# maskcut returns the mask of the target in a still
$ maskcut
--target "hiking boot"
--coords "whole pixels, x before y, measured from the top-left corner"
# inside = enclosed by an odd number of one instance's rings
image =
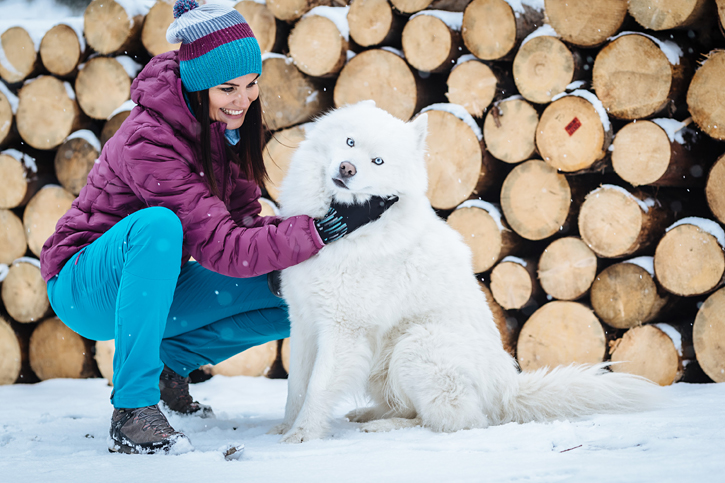
[[[165,365],[160,377],[159,384],[161,399],[171,411],[181,414],[187,415],[192,414],[197,415],[203,418],[214,418],[214,413],[210,407],[193,400],[189,392],[189,378],[181,376]]]
[[[176,431],[171,427],[166,418],[157,405],[138,408],[122,409],[116,408],[113,413],[110,431],[109,451],[128,454],[152,454],[158,452],[169,452],[173,447],[175,451],[183,452],[193,449],[187,437],[182,433]]]

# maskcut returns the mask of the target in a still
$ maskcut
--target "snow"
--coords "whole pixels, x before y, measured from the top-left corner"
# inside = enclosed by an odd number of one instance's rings
[[[354,51],[348,50],[347,49],[346,56],[346,62],[348,62],[353,58],[357,55],[356,54]]]
[[[400,50],[393,47],[387,46],[382,46],[381,49],[395,54],[404,59],[405,59],[405,55],[404,55],[403,51]]]
[[[582,80],[577,80],[567,85],[565,89],[567,90],[571,90],[571,91],[582,88],[586,85],[586,81]]]
[[[666,231],[667,232],[680,225],[687,224],[698,227],[702,231],[711,235],[716,239],[719,245],[725,249],[725,232],[721,226],[716,222],[712,220],[699,217],[688,217],[678,220],[667,228]]]
[[[457,58],[455,64],[452,68],[452,70],[464,63],[471,61],[481,61],[475,55],[471,54],[464,54]]]
[[[595,94],[589,91],[581,89],[577,89],[569,93],[566,92],[558,94],[552,98],[552,102],[566,96],[577,96],[586,99],[593,105],[599,116],[605,131],[609,131],[611,126],[609,118],[601,102]]]
[[[423,15],[432,16],[444,22],[449,29],[460,32],[462,28],[463,12],[451,12],[440,10],[422,10],[412,15],[409,19],[409,21],[418,16]]]
[[[280,212],[279,209],[275,203],[267,198],[262,197],[259,199],[261,204],[262,203],[266,204],[270,207],[271,207],[275,215],[276,216],[280,216]]]
[[[15,69],[12,63],[8,60],[0,41],[0,65],[6,70],[15,75],[21,75],[21,73]]]
[[[134,23],[134,17],[141,15],[142,16],[146,16],[152,6],[155,4],[156,0],[113,0],[125,10],[130,22],[130,26],[133,27]]]
[[[16,259],[12,262],[12,266],[13,265],[20,263],[28,263],[40,269],[40,262],[38,259],[30,257],[21,257]]]
[[[491,217],[495,222],[500,232],[501,231],[508,231],[504,226],[502,222],[502,215],[499,207],[491,203],[478,199],[473,199],[471,200],[467,200],[462,203],[456,207],[456,210],[464,208],[474,207],[485,210]]]
[[[80,138],[84,140],[94,148],[97,152],[101,153],[101,145],[99,140],[95,134],[91,131],[86,129],[81,129],[83,130],[78,130],[70,134],[65,140],[66,142],[72,139]]]
[[[69,99],[74,100],[76,99],[75,93],[70,83],[64,80],[63,84]]]
[[[432,104],[422,109],[421,113],[431,110],[435,110],[444,111],[454,115],[466,123],[473,131],[479,141],[481,141],[483,136],[480,128],[476,123],[472,116],[468,113],[464,107],[457,104],[447,103],[435,103],[437,104]]]
[[[115,60],[119,62],[126,72],[131,79],[134,79],[142,69],[144,66],[134,61],[130,56],[115,56]]]
[[[615,190],[620,192],[637,203],[644,213],[648,213],[650,207],[654,206],[655,202],[653,198],[649,198],[642,200],[634,195],[624,188],[620,186],[609,184],[603,184],[598,188],[590,192],[587,196],[588,197],[602,190],[606,189],[610,189]]]
[[[650,275],[653,279],[655,276],[653,260],[653,256],[640,256],[642,257],[637,257],[621,262],[624,263],[635,264],[646,270]]]
[[[520,258],[512,256],[507,256],[502,259],[500,263],[509,262],[516,263],[524,267],[527,267],[527,262],[524,260]]]
[[[349,42],[349,26],[347,18],[349,10],[349,6],[342,7],[318,6],[313,8],[302,17],[302,18],[315,15],[327,18],[333,22],[342,36]]]
[[[560,37],[558,33],[548,24],[544,24],[526,37],[521,44],[522,47],[526,43],[532,39],[537,37],[544,36],[556,37],[556,38]]]
[[[7,264],[4,264],[0,263],[0,282],[4,281],[9,271],[9,268]],[[0,441],[0,447],[2,444],[0,439]]]
[[[669,41],[662,41],[652,36],[642,32],[628,31],[624,31],[607,39],[611,42],[625,35],[635,34],[643,36],[649,39],[655,43],[665,55],[669,62],[673,65],[679,65],[683,52],[679,46],[675,42]]]
[[[682,346],[682,338],[680,333],[672,326],[668,324],[664,323],[656,323],[654,325],[664,332],[672,341],[679,355],[681,356],[683,355]]]
[[[113,111],[110,115],[107,120],[109,120],[119,113],[129,111],[133,109],[136,105],[136,103],[135,102],[131,100],[127,100],[120,106]]]
[[[542,12],[544,11],[544,0],[505,0],[511,7],[514,12],[516,17],[525,12],[524,7],[525,5],[535,10]]]
[[[269,53],[262,54],[262,62],[263,62],[268,59],[275,58],[280,59],[284,59],[287,64],[292,64],[294,60],[290,57],[281,54],[269,52]]]
[[[105,447],[112,409],[108,399],[112,390],[103,379],[57,379],[31,385],[21,384],[0,386],[0,473],[7,482],[51,481],[55,483],[152,481],[199,482],[243,481],[260,483],[286,481],[302,482],[430,482],[453,481],[499,483],[516,481],[537,482],[683,482],[714,483],[722,480],[725,415],[721,408],[725,395],[725,384],[678,384],[660,389],[667,401],[664,408],[635,414],[594,416],[576,420],[545,423],[512,424],[446,434],[416,427],[387,433],[360,433],[355,424],[342,420],[344,413],[356,406],[351,402],[338,406],[331,437],[298,445],[279,444],[279,436],[265,433],[283,419],[287,381],[259,378],[214,376],[211,380],[190,386],[193,397],[215,409],[217,419],[171,416],[170,423],[189,437],[196,451],[175,456],[150,456],[110,454]],[[225,461],[220,449],[233,442],[244,442],[245,451],[239,461]]]
[[[506,102],[514,100],[524,100],[523,96],[516,94],[517,95],[513,95],[501,100],[495,103],[497,105]]]
[[[662,128],[668,136],[670,142],[676,142],[684,145],[685,141],[683,135],[686,130],[684,128],[688,125],[687,123],[678,121],[674,119],[664,118],[659,118],[650,120]]]
[[[38,170],[35,158],[32,157],[15,149],[6,149],[8,150],[1,151],[0,154],[5,154],[15,158],[18,162],[22,162],[25,167],[34,173],[37,173]]]
[[[18,111],[18,97],[10,91],[4,82],[0,81],[0,94],[4,95],[10,105],[10,108],[15,115]],[[2,56],[2,43],[0,43],[0,56]],[[0,61],[2,60],[0,57]]]

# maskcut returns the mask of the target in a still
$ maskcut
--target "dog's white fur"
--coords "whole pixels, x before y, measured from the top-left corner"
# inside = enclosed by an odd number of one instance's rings
[[[608,372],[602,366],[570,366],[519,374],[515,360],[505,351],[486,299],[473,274],[470,251],[459,235],[434,213],[426,196],[427,176],[425,161],[426,114],[406,124],[367,101],[331,112],[314,123],[294,156],[280,193],[283,216],[305,214],[318,219],[325,215],[333,198],[344,203],[365,200],[371,195],[397,195],[401,199],[378,220],[323,248],[318,255],[282,272],[282,292],[290,307],[291,341],[289,388],[284,422],[272,430],[291,443],[323,437],[328,429],[332,410],[342,395],[364,388],[376,405],[349,413],[349,420],[362,423],[367,432],[419,425],[446,432],[504,423],[574,417],[591,413],[636,410],[649,406],[654,386],[640,377]],[[352,162],[358,170],[343,189],[333,183],[342,161]],[[384,160],[381,166],[371,162],[376,156]]]

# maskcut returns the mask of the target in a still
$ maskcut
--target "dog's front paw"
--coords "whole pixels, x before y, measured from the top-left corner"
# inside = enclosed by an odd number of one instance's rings
[[[283,423],[277,425],[270,429],[267,433],[267,434],[274,435],[282,435],[288,432],[291,426],[291,425],[283,422]]]
[[[320,439],[323,435],[319,432],[314,432],[308,431],[303,428],[296,428],[284,435],[280,441],[282,443],[290,443],[295,444],[309,441],[315,439]]]

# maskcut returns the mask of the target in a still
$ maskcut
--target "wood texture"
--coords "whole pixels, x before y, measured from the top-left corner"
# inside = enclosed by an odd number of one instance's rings
[[[682,361],[682,357],[678,352],[671,338],[662,330],[653,324],[629,329],[621,339],[616,340],[610,350],[612,362],[617,362],[610,367],[613,372],[620,372],[633,374],[644,377],[657,384],[664,386],[670,385],[681,379],[684,373]]]
[[[551,102],[553,97],[563,92],[569,84],[581,77],[581,59],[578,53],[574,52],[563,42],[556,37],[548,36],[539,36],[528,41],[519,48],[513,62],[513,77],[519,92],[525,99],[533,103],[544,104]]]
[[[70,208],[75,196],[60,186],[54,185],[46,185],[29,201],[23,214],[23,224],[29,249],[35,256],[39,257],[43,244],[53,233],[58,221]]]
[[[596,276],[597,268],[597,258],[595,254],[581,239],[574,237],[565,237],[554,241],[542,252],[538,265],[538,276],[542,289],[553,298],[561,300],[576,300],[584,296],[589,290]]]
[[[168,28],[174,20],[173,13],[173,0],[157,0],[151,8],[145,18],[141,32],[141,41],[145,49],[152,57],[169,51],[178,49],[181,44],[171,44],[166,39],[166,32]],[[254,27],[252,21],[245,16],[250,26]],[[253,28],[253,31],[257,37],[257,31]]]
[[[431,15],[422,14],[410,19],[405,25],[402,34],[402,46],[406,59],[410,65],[419,71],[437,73],[450,71],[460,53],[463,44],[460,32],[451,28],[442,20]]]
[[[725,50],[717,50],[709,53],[699,69],[695,73],[691,80],[687,94],[687,103],[688,109],[695,123],[707,134],[716,140],[725,140],[725,109],[721,108],[720,98],[725,90]]]
[[[299,20],[295,25],[288,38],[289,52],[296,66],[305,74],[316,77],[332,76],[338,73],[344,65],[347,57],[348,43],[332,20],[326,17],[315,15],[307,15]]]
[[[499,76],[486,63],[473,59],[456,65],[450,73],[447,79],[447,91],[446,96],[449,102],[463,106],[469,114],[477,118],[481,118],[496,96],[501,93],[499,86]]]
[[[39,60],[33,41],[28,32],[22,27],[16,26],[8,29],[0,34],[0,42],[5,57],[4,62],[0,63],[0,78],[10,84],[20,82],[29,77],[38,70]]]
[[[131,80],[122,65],[116,59],[103,57],[95,57],[86,63],[83,69],[79,72],[75,82],[75,89],[80,107],[88,116],[94,119],[105,120],[130,97]]]
[[[581,47],[588,48],[597,47],[619,31],[626,17],[628,6],[628,0],[545,0],[545,9],[548,22],[565,42]]]
[[[698,312],[693,327],[693,344],[697,360],[704,372],[715,382],[725,382],[725,289],[721,289],[708,297]]]
[[[51,73],[59,77],[69,76],[75,73],[77,67],[84,55],[84,49],[82,49],[78,36],[75,30],[69,26],[64,24],[58,24],[50,29],[43,37],[41,42],[39,51],[40,57],[45,68]]]
[[[26,253],[27,245],[23,224],[21,219],[11,211],[6,209],[0,209],[0,264],[10,265],[16,259],[21,257]]]
[[[56,378],[86,378],[96,376],[98,372],[92,354],[92,342],[85,339],[67,327],[55,316],[39,323],[30,338],[29,355],[31,367],[41,381]]]
[[[719,220],[721,224],[725,224],[725,155],[719,157],[715,164],[711,167],[708,177],[705,191],[708,205],[715,217]]]
[[[108,55],[118,52],[125,52],[139,50],[141,32],[144,18],[140,15],[130,19],[128,13],[120,4],[113,0],[93,0],[84,11],[84,34],[89,45],[95,51],[103,55]]]
[[[488,151],[497,159],[509,164],[515,164],[533,158],[536,152],[536,131],[539,121],[538,113],[534,107],[525,100],[518,98],[510,98],[495,104],[486,116],[483,127],[483,133]]]
[[[31,263],[23,262],[15,262],[10,267],[7,275],[0,288],[0,292],[3,303],[9,315],[17,322],[24,323],[37,322],[50,314],[51,310],[48,298],[46,283],[41,275],[40,268]]]

